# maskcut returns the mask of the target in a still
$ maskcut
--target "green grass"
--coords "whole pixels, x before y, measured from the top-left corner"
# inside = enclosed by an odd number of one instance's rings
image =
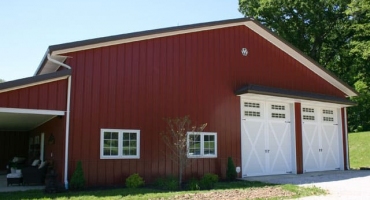
[[[350,133],[348,138],[349,142],[349,147],[350,167],[353,169],[358,169],[361,167],[370,167],[370,132],[359,132],[357,133]]]
[[[176,196],[185,194],[203,192],[207,192],[219,190],[238,189],[242,189],[257,188],[269,186],[274,187],[279,187],[285,190],[293,192],[295,195],[286,198],[288,199],[295,198],[313,195],[319,195],[327,193],[323,190],[315,187],[306,188],[293,185],[275,185],[264,183],[259,182],[239,181],[234,182],[218,182],[215,186],[215,190],[195,191],[184,191],[172,192],[148,188],[129,189],[125,188],[119,189],[113,189],[82,191],[77,192],[73,191],[63,192],[65,193],[48,194],[44,194],[42,191],[38,190],[19,192],[12,192],[0,193],[0,199],[42,199],[47,200],[51,199],[62,200],[68,199],[77,200],[87,200],[91,199],[95,200],[126,199],[162,199],[160,198],[169,199],[173,198]],[[281,200],[281,197],[277,198]]]

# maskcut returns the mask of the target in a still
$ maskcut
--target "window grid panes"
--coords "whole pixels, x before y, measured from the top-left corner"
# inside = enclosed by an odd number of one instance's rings
[[[260,104],[258,103],[245,102],[244,105],[245,107],[254,108],[260,108]]]
[[[118,132],[104,132],[104,140],[103,155],[110,156],[108,155],[117,156],[118,154]]]
[[[193,133],[189,132],[188,135],[188,156],[191,157],[217,157],[217,137],[216,133],[203,133],[205,132],[199,133]]]
[[[334,111],[333,113],[333,110],[323,110],[323,114],[326,114],[333,115]]]
[[[101,138],[100,159],[109,159],[140,158],[140,130],[131,130],[101,129]]]
[[[260,117],[260,112],[252,111],[245,111],[245,116]]]
[[[278,118],[285,119],[285,114],[279,113],[272,113],[272,116],[270,117],[274,118]]]
[[[314,113],[314,109],[312,108],[303,108],[303,112],[310,113]]]
[[[281,105],[271,105],[271,109],[276,110],[285,110],[285,106]]]
[[[303,119],[306,120],[314,121],[315,119],[315,117],[311,115],[303,115]]]

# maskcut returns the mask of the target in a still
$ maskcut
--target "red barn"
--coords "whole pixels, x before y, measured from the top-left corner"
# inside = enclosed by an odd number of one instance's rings
[[[82,163],[88,186],[124,184],[125,177],[138,172],[147,182],[151,182],[158,177],[177,173],[177,167],[165,153],[166,147],[160,136],[160,132],[166,129],[165,117],[173,118],[189,115],[194,123],[209,123],[199,139],[199,148],[193,151],[194,162],[186,170],[186,176],[200,175],[209,172],[225,177],[227,158],[232,157],[236,165],[241,167],[240,177],[331,170],[345,170],[349,169],[346,108],[355,104],[346,97],[357,96],[355,91],[322,67],[257,22],[250,19],[237,19],[190,25],[119,35],[50,46],[36,71],[34,76],[0,84],[0,165],[5,166],[6,161],[17,155],[24,156],[40,155],[42,160],[52,160],[59,179],[67,184],[78,160]],[[217,145],[205,147],[205,141]]]

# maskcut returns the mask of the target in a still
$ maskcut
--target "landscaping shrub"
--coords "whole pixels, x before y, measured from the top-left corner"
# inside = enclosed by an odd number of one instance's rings
[[[85,181],[84,174],[82,166],[82,162],[78,160],[76,168],[73,174],[72,175],[70,182],[70,189],[75,190],[83,189],[85,186]]]
[[[140,175],[136,173],[135,173],[131,175],[126,179],[126,187],[129,188],[137,188],[143,186],[145,182],[144,181]]]
[[[207,190],[214,188],[216,182],[217,184],[218,180],[218,175],[210,173],[208,173],[204,175],[201,179],[199,183],[200,189],[209,189]]]
[[[195,178],[191,178],[188,183],[187,188],[189,190],[200,190],[199,182],[200,181]]]
[[[226,175],[228,180],[230,181],[234,181],[236,179],[237,175],[236,169],[233,161],[231,157],[228,157],[227,170]]]
[[[173,191],[178,190],[179,186],[178,179],[176,177],[172,176],[168,176],[164,178],[159,178],[156,180],[155,185],[160,189]]]

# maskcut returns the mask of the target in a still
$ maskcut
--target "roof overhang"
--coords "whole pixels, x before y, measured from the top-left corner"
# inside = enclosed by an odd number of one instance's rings
[[[80,41],[56,45],[50,46],[35,74],[42,74],[49,73],[58,68],[55,65],[47,62],[46,54],[50,53],[50,55],[56,58],[62,54],[96,48],[132,42],[182,34],[204,31],[236,26],[245,26],[249,28],[295,59],[306,67],[344,93],[348,97],[357,96],[357,93],[349,86],[323,67],[296,48],[291,45],[282,38],[259,23],[249,18],[241,18],[237,19],[227,20],[212,22],[181,26],[145,31],[99,38]]]
[[[58,116],[61,117],[65,115],[65,111],[45,110],[29,109],[7,108],[0,108],[0,131],[30,131],[52,119]]]
[[[6,92],[9,91],[33,86],[56,81],[68,78],[71,74],[71,70],[63,70],[52,73],[46,74],[29,77],[12,81],[11,81],[0,83],[0,93]]]
[[[329,103],[337,106],[338,107],[347,107],[356,105],[356,103],[344,98],[314,93],[299,91],[283,89],[250,84],[242,87],[234,92],[235,94],[242,97],[257,98],[268,100],[273,100],[277,97],[284,99],[289,99],[290,101],[297,102],[305,103],[309,102],[313,103],[317,102],[318,103]]]

